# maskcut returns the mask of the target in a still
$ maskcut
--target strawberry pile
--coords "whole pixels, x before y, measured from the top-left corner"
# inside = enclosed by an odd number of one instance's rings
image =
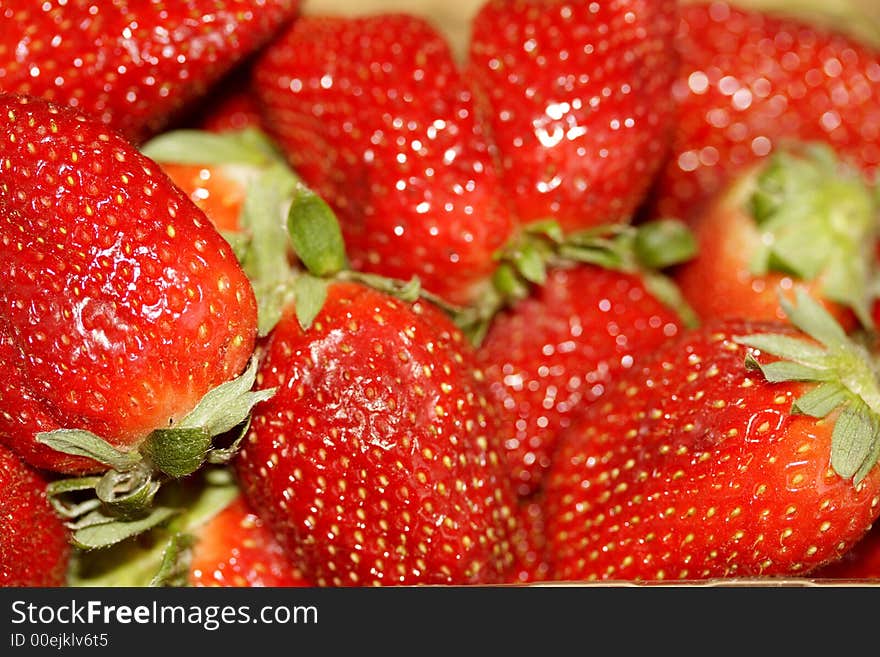
[[[91,2],[8,0],[0,15],[24,28],[0,36],[0,471],[0,586],[340,586],[785,578],[876,578],[880,492],[879,266],[880,49],[799,19],[729,5],[662,0],[487,0],[472,21],[468,51],[459,58],[429,19],[401,13],[348,17],[304,13],[296,0],[130,0],[101,8]]]

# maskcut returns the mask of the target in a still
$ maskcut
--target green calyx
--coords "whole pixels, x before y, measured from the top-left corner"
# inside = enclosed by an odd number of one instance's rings
[[[775,356],[781,360],[762,365],[752,353],[746,357],[746,366],[761,372],[768,382],[800,381],[815,383],[814,387],[792,403],[792,412],[822,419],[835,411],[839,411],[832,434],[831,465],[835,472],[843,478],[859,483],[880,460],[880,382],[873,358],[866,348],[850,339],[842,328],[822,305],[802,290],[797,290],[795,306],[785,298],[781,299],[782,307],[792,324],[812,339],[769,333],[735,337],[736,342]]]
[[[753,256],[750,264],[753,275],[763,275],[773,270],[808,281],[819,280],[822,295],[851,309],[866,328],[872,328],[870,305],[872,296],[871,285],[875,262],[874,252],[880,208],[876,194],[855,171],[849,171],[826,145],[813,144],[805,146],[801,152],[780,151],[774,155],[758,173],[747,205],[760,233],[762,247]]]
[[[648,291],[663,303],[677,312],[685,325],[696,326],[698,322],[696,315],[686,302],[675,284],[661,270],[690,260],[696,253],[697,247],[695,237],[684,223],[673,219],[662,219],[639,225],[616,223],[564,235],[557,222],[550,220],[540,221],[524,227],[513,241],[495,255],[499,263],[493,277],[493,284],[483,299],[470,308],[459,310],[453,317],[474,343],[480,344],[492,318],[497,312],[529,294],[533,285],[541,285],[546,281],[548,268],[587,264],[640,276]]]
[[[307,271],[297,274],[294,284],[295,312],[300,325],[304,330],[309,328],[326,301],[328,285],[334,281],[350,281],[357,282],[408,302],[422,298],[432,301],[452,314],[458,310],[422,288],[418,277],[405,280],[391,278],[350,269],[341,228],[334,212],[328,204],[311,190],[301,183],[297,187],[289,210],[287,223],[289,238],[293,250]]]
[[[190,165],[217,165],[236,164],[249,165],[261,167],[279,159],[278,151],[266,135],[256,128],[246,128],[239,131],[231,131],[220,133],[191,129],[174,130],[159,135],[144,143],[140,148],[142,153],[156,162]]]
[[[135,541],[117,541],[101,550],[84,550],[73,553],[67,584],[76,587],[137,586],[184,586],[188,584],[192,549],[200,528],[222,511],[241,494],[228,468],[217,467],[202,470],[193,477],[174,481],[164,486],[157,498],[157,507],[162,510],[158,516],[160,521],[143,530]],[[104,527],[103,532],[112,531],[112,527]]]
[[[169,510],[155,504],[156,495],[164,483],[190,476],[208,464],[226,464],[236,452],[246,430],[253,406],[274,396],[275,389],[253,390],[258,362],[253,359],[244,373],[208,392],[191,412],[175,425],[154,430],[136,450],[127,451],[118,449],[102,438],[84,430],[63,429],[37,434],[37,441],[63,453],[90,458],[109,467],[102,476],[61,479],[50,484],[48,493],[57,511],[67,519],[74,544],[86,549],[103,547],[148,530],[171,517]],[[231,444],[214,445],[214,439],[221,436],[231,439]]]

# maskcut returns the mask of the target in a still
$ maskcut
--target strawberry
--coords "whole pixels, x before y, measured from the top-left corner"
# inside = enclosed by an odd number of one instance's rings
[[[867,531],[880,512],[880,468],[875,467],[880,453],[877,378],[868,352],[850,340],[818,302],[799,291],[796,306],[785,303],[791,325],[730,320],[703,325],[659,347],[626,374],[565,434],[547,479],[545,513],[549,558],[554,579],[646,580],[805,574],[845,554]]]
[[[871,283],[876,267],[874,248],[880,211],[877,194],[864,184],[859,173],[844,166],[826,144],[813,144],[794,149],[781,149],[737,175],[695,216],[692,225],[699,245],[697,255],[676,270],[675,279],[688,302],[701,319],[742,318],[777,322],[786,319],[778,300],[779,291],[801,287],[823,301],[836,318],[848,328],[853,328],[857,317],[864,326],[871,326]]]
[[[288,239],[286,225],[287,214],[298,180],[274,145],[258,127],[248,127],[240,130],[229,129],[216,132],[194,129],[184,129],[165,132],[142,145],[141,151],[160,165],[163,171],[206,215],[233,247],[254,290],[258,305],[259,334],[266,335],[291,295],[291,271],[296,268],[293,255],[287,247]]]
[[[584,407],[594,402],[615,379],[617,370],[631,368],[638,353],[651,350],[677,334],[682,326],[678,315],[649,291],[639,275],[586,264],[550,269],[545,284],[535,287],[533,293],[496,315],[478,349],[479,360],[494,397],[506,411],[501,435],[505,437],[505,451],[519,495],[527,496],[539,489],[543,474],[549,466],[557,438]]]
[[[353,269],[406,280],[416,275],[426,289],[460,305],[477,299],[494,267],[493,253],[506,242],[514,226],[505,208],[488,142],[476,117],[473,99],[442,36],[424,19],[399,14],[352,18],[303,16],[268,46],[254,64],[254,87],[264,115],[264,123],[305,183],[330,204],[340,219]]]
[[[0,446],[0,587],[43,587],[64,585],[70,553],[66,529],[52,508],[46,496],[46,481],[41,474],[29,467],[5,447]]]
[[[290,562],[280,546],[266,528],[260,518],[252,512],[242,497],[237,497],[228,506],[197,530],[190,560],[189,584],[193,586],[274,587],[308,586],[307,582]]]
[[[518,508],[518,515],[519,519],[518,530],[513,533],[511,541],[515,558],[508,584],[527,584],[546,580],[549,569],[549,565],[545,557],[545,549],[546,539],[543,512],[543,505],[535,499],[522,501]]]
[[[194,0],[170,3],[159,0],[129,0],[98,6],[89,0],[35,3],[31,0],[4,0],[0,15],[6,24],[20,28],[6,30],[0,38],[0,91],[44,97],[59,104],[68,104],[93,115],[136,142],[159,132],[191,105],[238,62],[264,45],[278,29],[297,14],[298,0]]]
[[[0,302],[0,359],[8,366],[0,387],[0,440],[33,465],[65,473],[113,471],[103,487],[105,502],[124,496],[122,490],[152,496],[149,473],[157,469],[170,476],[182,476],[198,468],[210,453],[210,440],[243,422],[252,405],[266,394],[250,392],[255,365],[244,371],[254,351],[257,321],[253,289],[229,247],[200,210],[150,161],[121,136],[90,117],[40,99],[0,94],[0,137],[5,145],[0,175]]]
[[[588,3],[563,0],[492,0],[483,5],[472,23],[468,71],[483,102],[492,138],[500,154],[503,192],[511,202],[519,222],[526,223],[552,217],[567,231],[629,219],[646,194],[651,180],[666,156],[672,129],[673,109],[671,86],[679,66],[673,48],[678,15],[676,0],[626,0]]]
[[[425,301],[407,302],[357,282],[327,281],[325,298],[313,320],[304,326],[291,308],[269,334],[257,381],[279,389],[271,399],[255,407],[250,429],[235,460],[245,498],[275,534],[308,580],[318,585],[483,584],[505,582],[513,560],[510,539],[516,530],[515,500],[496,438],[496,411],[488,401],[469,343],[444,314]],[[306,302],[298,292],[297,306]]]
[[[671,155],[659,176],[649,214],[689,219],[731,176],[771,153],[787,140],[824,141],[871,179],[876,175],[880,159],[880,52],[850,37],[792,19],[774,17],[761,12],[736,8],[722,1],[682,6],[677,46],[682,61],[674,88],[678,114]]]
[[[818,580],[880,580],[880,525],[876,525],[839,560],[830,563],[812,572],[811,577]]]

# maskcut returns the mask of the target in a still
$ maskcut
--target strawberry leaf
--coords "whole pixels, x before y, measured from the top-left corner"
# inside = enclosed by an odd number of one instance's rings
[[[294,269],[289,262],[290,239],[287,230],[286,221],[297,180],[289,168],[282,164],[266,168],[247,187],[240,219],[241,227],[250,237],[246,248],[241,253],[239,259],[253,287],[258,305],[258,330],[260,335],[266,335],[280,318],[283,309],[292,297]]]
[[[793,305],[790,300],[783,295],[780,295],[780,304],[783,310],[793,325],[816,339],[827,347],[832,347],[845,344],[848,338],[843,328],[825,308],[802,289],[798,288],[795,293],[797,304]]]
[[[880,383],[873,367],[873,359],[861,345],[849,339],[822,305],[800,288],[796,293],[797,305],[784,301],[783,306],[793,324],[816,342],[770,333],[734,337],[735,341],[783,359],[765,364],[759,363],[755,354],[749,353],[744,361],[747,368],[760,370],[769,382],[799,381],[820,383],[793,401],[792,412],[823,419],[839,408],[832,433],[831,466],[838,475],[858,483],[877,463],[880,453]]]
[[[127,452],[118,449],[102,438],[88,431],[77,429],[67,429],[63,428],[47,432],[36,433],[36,440],[40,443],[46,445],[59,452],[72,455],[90,458],[119,471],[131,470],[141,462],[141,456],[136,452]]]
[[[318,277],[330,277],[347,268],[347,260],[344,241],[339,223],[333,211],[323,199],[303,185],[298,185],[288,214],[288,228],[293,244],[294,251],[311,274]]]
[[[212,442],[212,435],[203,427],[189,428],[175,428],[154,430],[141,447],[142,452],[156,469],[174,478],[182,477],[190,474],[202,466],[205,461]]]
[[[298,321],[303,330],[307,330],[311,325],[326,301],[328,284],[326,280],[302,273],[295,281],[295,310]]]
[[[179,424],[177,428],[184,429],[202,429],[211,436],[216,436],[224,433],[244,422],[255,405],[270,398],[275,393],[275,389],[253,390],[258,368],[258,360],[252,357],[247,368],[241,375],[216,387],[207,393],[198,404]]]
[[[761,363],[751,355],[747,355],[745,364],[748,369],[760,371],[767,381],[773,383],[787,381],[816,381],[829,380],[833,377],[833,373],[823,371],[813,367],[790,361],[776,361],[765,364]]]
[[[176,586],[186,584],[184,573],[189,571],[189,544],[201,526],[222,511],[240,494],[231,471],[227,468],[207,468],[191,478],[171,482],[160,491],[160,506],[179,510],[164,525],[145,529],[136,541],[124,540],[99,551],[76,553],[71,569],[70,585],[79,587],[108,586]]]
[[[199,165],[240,164],[263,166],[279,157],[270,140],[259,130],[251,127],[238,131],[227,131],[220,133],[198,130],[185,129],[169,131],[155,137],[142,145],[140,151],[156,162]]]
[[[178,513],[176,509],[164,507],[155,507],[149,514],[136,520],[121,520],[114,516],[97,511],[87,515],[83,520],[71,527],[72,531],[71,538],[74,545],[81,549],[88,550],[103,548],[110,546],[160,525]]]
[[[190,566],[191,548],[195,541],[193,535],[181,533],[174,533],[164,547],[159,568],[149,583],[150,587],[168,586],[175,587],[185,586],[188,582]]]
[[[689,228],[681,221],[670,219],[664,219],[642,224],[635,230],[633,249],[637,260],[643,268],[659,270],[685,262],[695,256],[697,252],[697,245],[695,237]]]
[[[843,478],[852,478],[863,469],[874,450],[880,434],[880,420],[862,403],[854,403],[845,407],[836,420],[832,435],[832,456],[831,463],[834,470]],[[869,465],[869,470],[876,462],[876,458]]]
[[[848,390],[838,383],[829,382],[820,385],[807,392],[795,401],[792,407],[792,412],[808,415],[817,418],[826,417],[829,413],[842,404],[848,399]]]

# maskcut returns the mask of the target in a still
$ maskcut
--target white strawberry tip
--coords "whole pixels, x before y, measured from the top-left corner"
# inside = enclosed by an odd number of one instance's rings
[[[120,450],[101,437],[81,429],[62,429],[36,434],[37,441],[65,454],[89,458],[109,468],[102,476],[62,479],[50,484],[49,493],[57,510],[68,519],[74,544],[103,547],[129,536],[144,531],[167,519],[169,515],[153,506],[153,500],[162,483],[190,475],[209,464],[225,464],[234,456],[245,433],[253,406],[274,396],[275,389],[254,390],[258,362],[254,356],[243,374],[210,390],[189,414],[174,426],[153,430],[135,450]],[[214,446],[214,438],[232,434],[231,445]],[[97,526],[109,525],[99,533]],[[83,491],[91,491],[83,501]],[[72,503],[64,500],[70,496],[75,499]]]
[[[802,381],[817,384],[793,402],[792,412],[824,419],[834,411],[838,412],[832,433],[831,466],[838,475],[857,484],[876,466],[880,457],[880,382],[873,358],[865,348],[848,337],[844,330],[824,307],[804,290],[797,289],[795,306],[783,297],[780,302],[790,322],[812,340],[773,333],[763,333],[734,337],[736,342],[781,359],[768,363],[758,361],[759,354],[749,353],[746,357],[745,367],[759,371],[768,382]]]

